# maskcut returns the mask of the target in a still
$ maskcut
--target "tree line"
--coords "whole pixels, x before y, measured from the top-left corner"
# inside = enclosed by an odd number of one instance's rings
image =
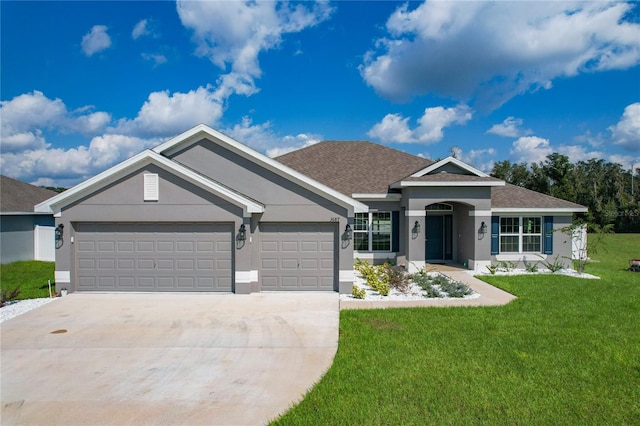
[[[538,163],[512,163],[507,160],[495,163],[490,175],[512,184],[586,206],[589,210],[582,219],[601,228],[611,224],[616,232],[640,232],[640,176],[636,175],[632,177],[631,171],[623,169],[620,164],[608,162],[602,159],[593,159],[571,163],[568,156],[556,153],[547,156],[545,160]]]

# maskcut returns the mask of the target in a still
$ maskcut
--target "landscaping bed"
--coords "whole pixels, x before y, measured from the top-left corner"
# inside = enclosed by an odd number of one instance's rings
[[[403,267],[387,263],[380,265],[372,265],[366,261],[357,260],[355,267],[357,273],[353,288],[352,293],[340,295],[341,300],[355,300],[372,301],[389,300],[400,301],[404,300],[409,301],[429,299],[477,298],[481,296],[464,283],[454,280],[440,272],[429,272],[422,270],[412,274],[407,273]]]

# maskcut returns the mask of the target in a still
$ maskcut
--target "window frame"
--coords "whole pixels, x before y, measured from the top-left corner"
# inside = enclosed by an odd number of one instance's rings
[[[529,215],[527,216],[500,216],[499,227],[499,253],[510,254],[520,254],[529,253],[542,254],[544,253],[543,228],[543,216]],[[518,243],[518,251],[513,251],[505,250],[503,243],[503,237],[517,237]],[[533,251],[529,250],[523,250],[525,245],[525,237],[538,237],[538,250]],[[537,227],[539,232],[525,232],[525,219],[534,219],[534,224],[533,225],[534,231],[536,226],[535,222],[537,221]],[[518,219],[517,232],[507,232],[503,231],[503,227],[508,227],[513,228],[513,219]],[[502,224],[504,222],[510,221],[511,223]]]
[[[358,252],[381,253],[388,253],[393,251],[393,215],[391,211],[372,211],[367,213],[356,213],[354,219],[353,233],[354,245],[354,250]],[[374,243],[374,234],[383,235],[388,235],[388,249],[373,249]],[[384,214],[388,219],[388,231],[379,229],[379,223],[378,225],[378,229],[374,229],[374,216],[379,216]],[[366,239],[367,249],[359,249],[356,242],[357,238],[357,235],[364,235],[364,239]],[[360,226],[364,217],[365,230]]]

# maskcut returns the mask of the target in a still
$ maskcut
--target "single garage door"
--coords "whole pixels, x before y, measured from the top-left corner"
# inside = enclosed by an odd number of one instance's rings
[[[335,252],[334,236],[336,227],[334,224],[261,224],[260,245],[262,290],[270,291],[277,290],[316,290],[333,291],[335,278],[334,262]]]
[[[78,290],[93,291],[232,291],[232,225],[227,224],[125,223],[77,223],[75,240]]]

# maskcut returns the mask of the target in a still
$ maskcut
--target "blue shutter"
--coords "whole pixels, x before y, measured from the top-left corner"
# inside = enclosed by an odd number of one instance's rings
[[[553,216],[544,216],[544,229],[543,227],[544,233],[543,239],[544,245],[544,254],[553,254]]]
[[[399,211],[392,211],[392,221],[391,225],[392,229],[392,249],[391,247],[392,252],[399,252],[400,227],[399,226]]]
[[[499,216],[492,216],[491,221],[491,254],[494,255],[499,254],[499,244],[500,224],[500,220]]]

